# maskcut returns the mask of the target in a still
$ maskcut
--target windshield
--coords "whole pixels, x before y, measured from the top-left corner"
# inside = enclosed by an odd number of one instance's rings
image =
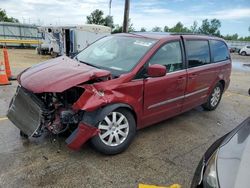
[[[97,67],[103,68],[115,72],[122,73],[127,72],[133,69],[133,68],[150,48],[155,44],[156,40],[143,38],[128,37],[120,36],[109,36],[101,39],[92,44],[88,47],[78,54],[76,58],[81,62]]]

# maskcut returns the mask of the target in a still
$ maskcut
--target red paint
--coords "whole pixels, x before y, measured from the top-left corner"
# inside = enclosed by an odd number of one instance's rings
[[[92,137],[98,134],[99,132],[99,130],[97,128],[87,125],[83,123],[80,123],[77,129],[75,131],[77,132],[73,135],[74,137],[72,139],[70,138],[68,143],[67,144],[68,147],[73,150],[79,150],[84,143]]]
[[[165,66],[157,64],[153,64],[155,65],[150,65],[148,68],[147,73],[149,77],[160,77],[165,75],[167,71]]]
[[[224,91],[226,90],[228,86],[230,81],[231,67],[231,60],[227,60],[219,63],[208,64],[208,65],[191,68],[187,69],[187,84],[185,94],[188,94],[204,88],[209,88],[208,90],[185,98],[184,102],[183,100],[182,112],[187,111],[206,102],[208,96],[212,91],[214,87],[219,81],[223,81],[225,82],[225,86]],[[200,36],[198,38],[207,40],[209,37]],[[184,39],[191,39],[194,37],[190,36],[184,36]]]
[[[23,72],[19,78],[22,86],[27,89],[35,93],[50,92],[61,92],[79,84],[83,83],[89,80],[100,77],[110,77],[110,71],[102,70],[80,63],[65,56],[63,56],[58,58],[49,60],[43,63],[41,63],[30,68]]]
[[[184,98],[176,101],[156,107],[152,108],[149,107],[151,106],[158,103],[175,98],[179,96],[183,96],[185,92],[186,84],[186,69],[175,74],[166,74],[165,76],[157,78],[151,79],[146,79],[144,82],[144,111],[143,126],[147,126],[152,124],[163,120],[178,114],[181,112],[181,108],[183,103]]]
[[[93,111],[110,104],[119,103],[123,103],[129,105],[134,112],[138,129],[148,126],[181,113],[197,106],[205,102],[217,82],[221,81],[225,82],[225,88],[226,90],[230,82],[231,66],[231,60],[190,69],[186,69],[176,72],[165,74],[166,69],[163,69],[161,65],[153,65],[148,70],[149,75],[157,75],[162,77],[134,79],[137,74],[159,48],[165,43],[173,40],[177,40],[181,41],[181,36],[175,35],[142,34],[142,36],[130,34],[118,34],[130,37],[147,37],[160,40],[145,55],[131,72],[124,74],[117,78],[91,84],[86,84],[85,82],[101,77],[111,77],[108,71],[94,68],[80,63],[66,57],[61,57],[50,60],[42,64],[33,67],[21,74],[20,81],[22,86],[35,93],[48,92],[61,92],[74,86],[83,87],[85,90],[81,97],[73,104],[72,108],[76,111],[80,110],[89,111]],[[80,147],[85,141],[97,133],[97,129],[88,126],[81,123],[75,137],[69,147],[76,149]],[[185,39],[189,38],[202,39],[214,39],[214,37],[200,36],[191,36],[184,36]],[[181,98],[181,97],[205,88],[209,88],[207,90],[190,96]],[[173,99],[180,97],[180,99],[157,106],[156,104]]]

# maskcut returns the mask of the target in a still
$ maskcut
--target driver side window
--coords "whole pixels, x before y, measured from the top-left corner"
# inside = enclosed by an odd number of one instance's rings
[[[181,46],[180,41],[173,41],[175,42],[170,42],[162,46],[150,60],[149,63],[149,65],[158,64],[166,66],[168,72],[172,72],[180,70],[184,69],[183,68],[183,64],[182,57]]]

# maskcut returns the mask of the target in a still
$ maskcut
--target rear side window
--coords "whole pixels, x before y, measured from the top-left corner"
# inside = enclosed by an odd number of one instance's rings
[[[216,40],[211,40],[210,43],[212,57],[214,62],[216,62],[223,61],[229,59],[229,52],[227,47],[224,42]]]
[[[188,67],[190,68],[199,66],[207,64],[211,63],[210,62],[210,58],[209,45],[207,40],[187,40],[186,43],[187,54],[188,62]]]

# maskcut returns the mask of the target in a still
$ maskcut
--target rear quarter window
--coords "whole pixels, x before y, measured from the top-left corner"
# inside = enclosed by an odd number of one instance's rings
[[[222,61],[229,59],[230,55],[229,57],[229,51],[225,43],[221,41],[215,40],[210,40],[211,53],[213,60],[213,62],[217,62]]]

